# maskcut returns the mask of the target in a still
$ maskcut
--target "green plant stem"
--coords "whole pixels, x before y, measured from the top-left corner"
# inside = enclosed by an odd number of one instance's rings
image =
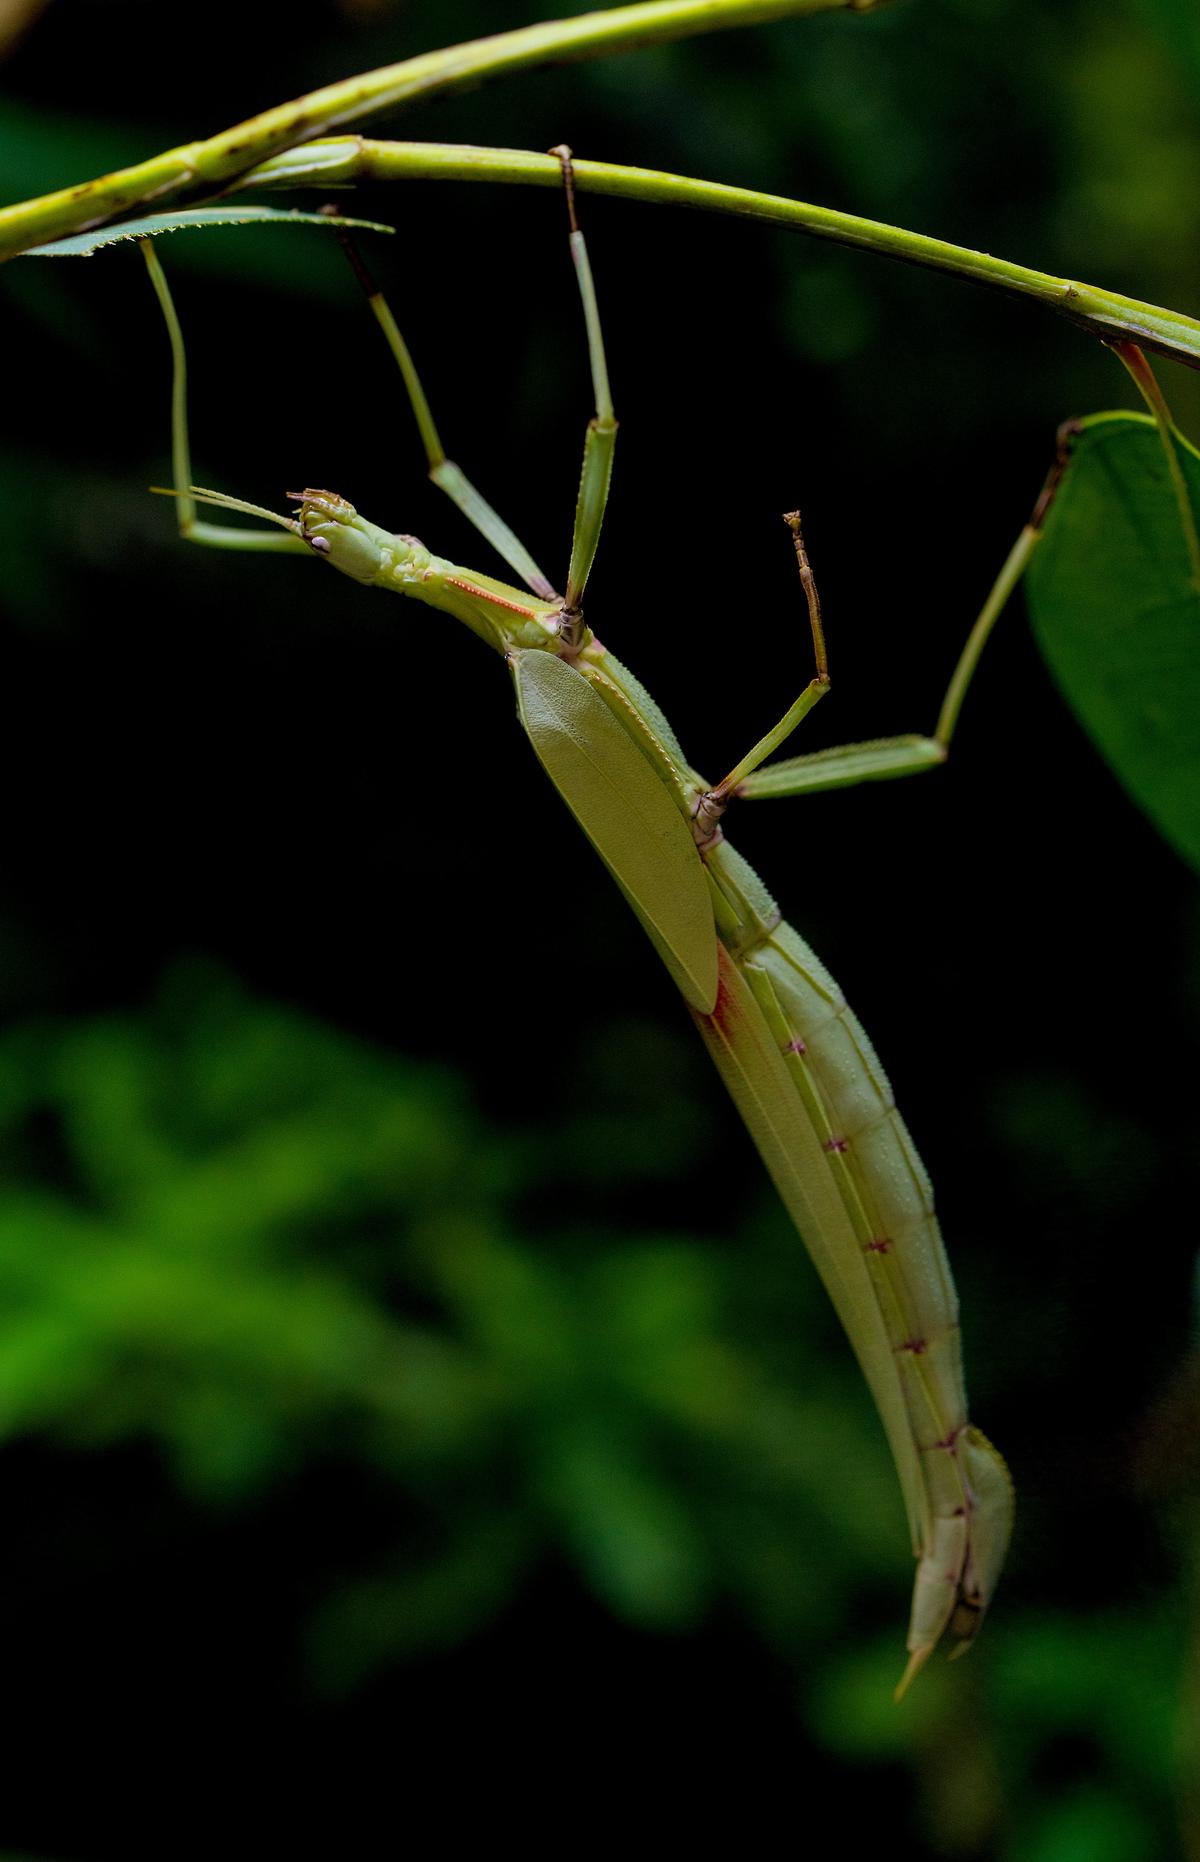
[[[936,270],[1044,303],[1107,342],[1131,341],[1193,368],[1200,368],[1200,320],[1100,288],[1064,279],[981,252],[851,214],[746,189],[660,172],[575,158],[573,165],[578,190],[742,216]],[[550,187],[562,186],[558,160],[536,152],[467,146],[396,142],[347,137],[316,142],[270,161],[243,178],[239,186],[337,186],[360,180],[457,180]]]
[[[486,78],[548,62],[586,59],[734,26],[748,26],[830,10],[871,11],[887,0],[645,0],[640,3],[533,25],[429,53],[333,84],[267,111],[206,140],[188,144],[84,184],[0,209],[0,259],[63,235],[97,226],[149,203],[179,202],[213,194],[255,165],[311,139],[429,95],[477,83]]]

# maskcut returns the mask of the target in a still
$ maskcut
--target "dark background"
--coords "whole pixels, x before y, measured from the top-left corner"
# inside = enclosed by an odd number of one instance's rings
[[[1014,603],[973,687],[949,769],[928,778],[749,809],[729,829],[840,980],[881,1052],[934,1180],[963,1306],[973,1413],[1011,1459],[1020,1502],[1011,1564],[979,1650],[892,1708],[910,1581],[900,1506],[875,1419],[801,1252],[651,952],[516,732],[505,672],[466,631],[300,562],[185,549],[147,485],[167,475],[167,342],[136,251],[116,247],[84,262],[25,260],[5,268],[0,511],[6,641],[0,1083],[0,1340],[7,1764],[0,1842],[41,1862],[258,1850],[374,1855],[433,1821],[439,1843],[496,1834],[573,1849],[608,1822],[630,1835],[793,1842],[1044,1862],[1200,1855],[1195,1168],[1196,904],[1190,875],[1120,791],[1053,688]],[[1039,489],[1061,418],[1133,401],[1117,363],[1065,322],[950,279],[733,221],[587,198],[583,204],[623,433],[588,618],[658,697],[701,768],[727,768],[810,674],[784,509],[800,504],[825,606],[835,693],[804,728],[804,747],[930,727],[962,637]],[[740,183],[877,217],[1188,311],[1200,306],[1200,42],[1191,6],[1160,1],[912,0],[865,19],[830,15],[512,79],[406,113],[394,134],[577,153]],[[482,570],[497,566],[424,475],[399,383],[332,241],[318,231],[269,227],[163,241],[190,347],[196,477],[276,508],[291,485],[331,484],[372,517]],[[320,82],[554,12],[516,0],[211,5],[189,15],[119,0],[51,0],[8,47],[0,112],[0,189],[16,200],[220,128]],[[353,209],[397,227],[372,247],[451,449],[556,577],[565,565],[589,387],[560,199],[555,193],[430,184],[359,191]],[[1198,378],[1160,371],[1185,431],[1200,425]]]

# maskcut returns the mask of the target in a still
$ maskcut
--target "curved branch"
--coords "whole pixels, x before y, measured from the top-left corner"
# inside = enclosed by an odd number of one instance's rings
[[[1128,341],[1193,368],[1200,368],[1200,320],[1089,284],[1065,279],[947,242],[844,212],[732,186],[661,172],[574,158],[573,169],[578,190],[746,217],[956,276],[1043,303],[1107,342]],[[238,187],[331,186],[368,178],[380,180],[454,180],[551,187],[562,185],[557,158],[529,151],[345,137],[320,141],[268,162],[241,179]]]
[[[636,4],[533,25],[418,56],[320,89],[270,110],[206,140],[188,144],[84,184],[0,209],[0,259],[65,234],[86,230],[151,203],[184,202],[212,194],[260,162],[321,135],[432,94],[453,90],[504,73],[545,63],[587,59],[734,26],[752,25],[830,10],[871,11],[887,0],[643,0]]]

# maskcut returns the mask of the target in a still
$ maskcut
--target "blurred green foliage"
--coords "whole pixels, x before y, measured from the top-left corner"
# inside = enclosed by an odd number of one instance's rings
[[[1181,1662],[1167,1596],[1088,1622],[1069,1607],[1027,1611],[1007,1598],[1002,1630],[970,1665],[935,1667],[903,1714],[892,1707],[905,1576],[901,1524],[888,1457],[840,1340],[785,1221],[769,1204],[721,1244],[674,1232],[612,1231],[586,1217],[595,1164],[559,1121],[487,1129],[448,1073],[402,1062],[244,992],[206,962],[176,967],[149,1013],[24,1024],[0,1042],[0,1426],[8,1439],[43,1437],[73,1457],[144,1441],[189,1505],[238,1511],[275,1502],[308,1469],[347,1465],[393,1489],[396,1519],[373,1568],[325,1571],[298,1611],[310,1690],[340,1698],[392,1664],[452,1648],[504,1610],[548,1561],[561,1560],[613,1615],[645,1630],[679,1634],[730,1605],[784,1660],[807,1665],[796,1706],[823,1746],[849,1760],[908,1757],[924,1775],[938,1848],[967,1853],[1006,1830],[1005,1856],[1129,1858],[1162,1854]],[[663,1166],[628,1093],[600,1105],[607,1171],[652,1182]],[[560,1214],[532,1216],[547,1146],[556,1149]],[[1074,1745],[1078,1775],[1045,1781],[1046,1755]],[[609,1057],[631,1058],[643,1036],[617,1025]],[[671,1166],[696,1167],[696,1138],[679,1140]],[[703,1125],[687,1102],[672,1109],[683,1133]],[[291,1579],[313,1580],[300,1547]]]
[[[1119,790],[1055,693],[1014,611],[994,638],[942,776],[749,812],[731,831],[837,974],[879,1046],[936,1183],[964,1311],[973,1408],[1012,1460],[1021,1503],[1012,1561],[979,1649],[892,1707],[909,1578],[894,1476],[848,1352],[643,939],[519,743],[504,677],[469,641],[295,565],[181,553],[149,485],[165,474],[167,352],[137,255],[113,250],[71,267],[5,267],[6,386],[0,448],[7,690],[0,954],[5,1181],[0,1201],[0,1384],[8,1582],[0,1602],[12,1714],[0,1841],[44,1862],[282,1850],[373,1854],[372,1822],[409,1834],[431,1816],[447,1843],[548,1825],[563,1848],[662,1813],[673,1842],[833,1829],[847,1849],[1044,1862],[1200,1855],[1194,1047],[1199,996],[1194,882]],[[589,615],[656,694],[702,767],[727,767],[795,684],[796,588],[778,511],[802,504],[829,630],[836,687],[806,746],[927,726],[970,617],[1038,491],[1060,418],[1133,399],[1113,359],[1068,326],[945,279],[751,228],[588,201],[588,226],[623,433]],[[745,183],[881,217],[1194,312],[1200,302],[1200,69],[1191,0],[908,0],[861,20],[833,16],[514,79],[379,126],[399,134],[579,152]],[[390,373],[330,242],[301,230],[177,241],[167,253],[191,347],[198,476],[271,505],[294,482],[333,483],[372,515],[471,563],[476,543],[426,484]],[[0,106],[0,191],[17,198],[217,128],[326,79],[560,9],[505,0],[211,5],[173,57],[156,0],[53,0],[10,51]],[[403,229],[377,256],[453,451],[552,571],[564,558],[588,384],[558,199],[428,187],[357,194],[354,209]],[[1162,371],[1183,427],[1200,426],[1196,377]]]
[[[696,1621],[716,1591],[733,1585],[759,1620],[788,1631],[840,1610],[854,1569],[885,1576],[893,1564],[895,1522],[885,1455],[859,1407],[778,1375],[765,1348],[796,1357],[813,1289],[792,1286],[791,1240],[776,1222],[738,1256],[739,1295],[729,1258],[684,1236],[595,1233],[585,1220],[530,1235],[519,1222],[520,1199],[544,1176],[539,1153],[565,1136],[551,1127],[487,1133],[450,1077],[365,1049],[293,1013],[248,999],[221,976],[193,966],[174,973],[154,1018],[39,1024],[13,1032],[0,1050],[6,1179],[0,1223],[4,1324],[0,1418],[8,1435],[40,1430],[79,1447],[143,1435],[160,1444],[179,1483],[198,1498],[229,1504],[287,1477],[307,1458],[333,1452],[383,1467],[406,1483],[435,1553],[340,1598],[322,1636],[326,1662],[347,1677],[404,1649],[455,1638],[508,1594],[529,1561],[556,1543],[609,1605],[632,1620],[673,1627]],[[831,1469],[841,1469],[833,1527],[849,1556],[806,1578],[802,1544],[824,1512]],[[610,1120],[605,1165],[633,1175],[644,1139],[631,1112]],[[744,1505],[765,1511],[766,1542],[756,1545],[731,1529]],[[565,1148],[562,1187],[586,1188],[593,1163]],[[787,1310],[762,1334],[766,1286]],[[682,1472],[705,1476],[693,1495]]]

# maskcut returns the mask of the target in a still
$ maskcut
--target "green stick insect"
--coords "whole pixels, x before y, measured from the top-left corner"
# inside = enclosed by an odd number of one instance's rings
[[[944,761],[961,702],[986,637],[1037,541],[1036,515],[1013,549],[969,637],[931,737],[903,736],[765,764],[830,687],[819,600],[796,512],[788,515],[812,634],[817,672],[783,717],[715,787],[693,770],[659,707],[586,625],[582,604],[607,501],[617,428],[588,253],[576,217],[570,151],[561,148],[572,256],[583,304],[596,412],[588,427],[565,593],[559,594],[506,524],[445,454],[412,360],[387,304],[347,239],[348,250],[406,384],[433,477],[525,584],[522,589],[441,559],[414,538],[379,529],[335,493],[312,489],[289,495],[300,508],[289,517],[190,484],[184,344],[166,280],[149,240],[141,245],[169,329],[174,359],[173,469],[182,535],[216,547],[306,552],[360,583],[412,597],[462,621],[502,656],[514,683],[520,721],[541,763],[641,921],[681,993],[833,1300],[877,1405],[899,1473],[917,1566],[901,1694],[946,1632],[959,1653],[971,1643],[995,1589],[1010,1535],[1014,1494],[1004,1461],[967,1417],[956,1295],[926,1175],[870,1043],[833,980],[723,834],[722,819],[732,800],[793,795],[924,770]],[[267,519],[271,532],[238,530],[197,520],[196,502]]]

